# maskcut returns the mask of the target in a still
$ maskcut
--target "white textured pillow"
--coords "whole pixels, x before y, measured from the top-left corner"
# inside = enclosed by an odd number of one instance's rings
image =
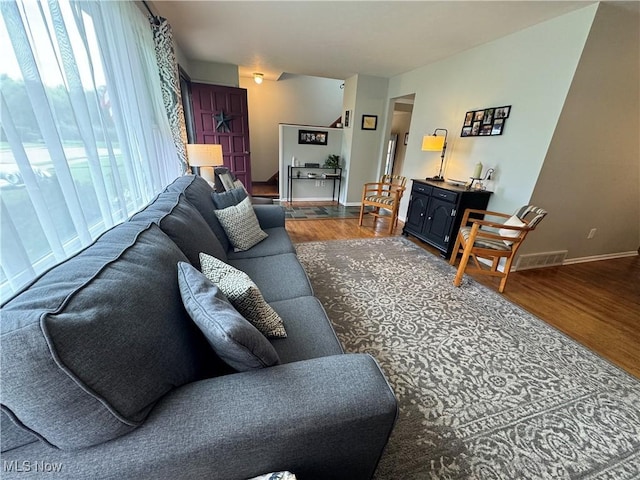
[[[247,250],[269,236],[261,229],[249,198],[248,197],[236,205],[220,210],[214,210],[214,212],[236,252]]]
[[[513,226],[522,227],[526,226],[526,223],[522,222],[516,215],[511,216],[503,225],[509,226]],[[508,229],[499,229],[499,235],[505,237],[512,237],[514,238],[520,235],[521,231]],[[514,243],[511,241],[503,240],[507,246],[510,246]]]
[[[200,258],[202,273],[218,287],[240,314],[266,336],[283,338],[287,336],[282,319],[265,300],[258,288],[245,272],[240,271],[216,258],[200,252]]]

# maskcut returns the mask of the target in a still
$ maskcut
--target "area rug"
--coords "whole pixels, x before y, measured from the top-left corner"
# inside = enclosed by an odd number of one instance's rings
[[[359,218],[360,207],[349,207],[341,205],[313,206],[285,206],[285,219],[302,220],[308,219],[315,220],[329,218]]]
[[[420,479],[598,479],[624,480],[640,478],[640,382],[495,292],[466,277],[460,289],[451,285],[455,270],[444,261],[402,237],[305,243],[296,244],[298,255],[308,273],[315,292],[325,308],[346,351],[371,353],[379,362],[399,400],[400,416],[376,473],[375,480]]]

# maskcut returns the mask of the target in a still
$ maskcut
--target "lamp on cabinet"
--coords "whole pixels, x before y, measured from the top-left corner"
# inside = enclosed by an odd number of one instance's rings
[[[427,179],[427,180],[440,181],[444,180],[442,173],[447,143],[448,129],[436,128],[432,135],[424,135],[422,143],[421,151],[441,151],[441,161],[438,175]],[[438,130],[444,132],[444,136],[437,135]]]
[[[222,146],[218,144],[187,144],[187,153],[189,165],[193,173],[201,176],[206,180],[213,183],[215,180],[214,171],[212,167],[219,166],[223,164]],[[205,166],[205,171],[200,170]]]

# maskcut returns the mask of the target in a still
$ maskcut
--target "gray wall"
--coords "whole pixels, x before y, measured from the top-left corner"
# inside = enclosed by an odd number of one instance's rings
[[[568,258],[580,258],[636,251],[640,243],[640,27],[638,18],[616,4],[601,3],[591,29],[531,199],[534,204],[543,204],[551,212],[544,221],[545,229],[531,235],[523,245],[522,253],[558,250],[569,250]],[[591,228],[598,228],[592,240],[586,238]]]

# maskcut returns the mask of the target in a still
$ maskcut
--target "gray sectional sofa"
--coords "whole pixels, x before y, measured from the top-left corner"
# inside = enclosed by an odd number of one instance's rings
[[[272,471],[291,470],[301,479],[364,479],[372,476],[397,416],[396,399],[374,359],[368,355],[345,354],[317,298],[284,227],[284,209],[274,205],[255,205],[255,212],[267,238],[247,251],[234,252],[213,211],[211,187],[199,177],[188,175],[179,178],[139,213],[100,236],[90,247],[43,274],[1,307],[2,478],[131,479],[244,479]],[[199,267],[199,252],[210,254],[247,273],[283,320],[288,338],[269,339],[281,362],[273,367],[237,372],[222,361],[185,310],[177,283],[177,264],[182,261]]]

